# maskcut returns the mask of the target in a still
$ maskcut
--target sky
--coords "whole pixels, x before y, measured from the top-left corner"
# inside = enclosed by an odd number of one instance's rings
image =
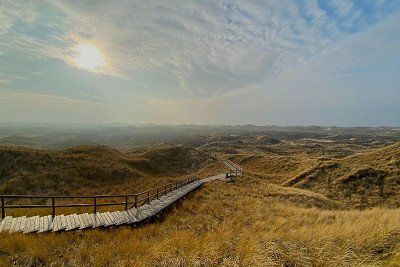
[[[0,122],[127,123],[163,123],[299,125],[376,126],[400,126],[400,0],[231,0],[187,0],[45,1],[0,0]]]

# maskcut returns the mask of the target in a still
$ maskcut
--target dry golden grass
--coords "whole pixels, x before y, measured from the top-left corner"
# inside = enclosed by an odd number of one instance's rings
[[[220,173],[224,168],[221,162],[209,155],[190,147],[182,146],[170,146],[148,147],[135,151],[125,153],[103,146],[80,146],[58,151],[53,151],[16,147],[0,147],[0,194],[59,195],[72,195],[131,194],[141,192],[170,183],[193,177],[202,177]],[[7,215],[15,217],[25,215],[29,216],[40,215],[47,215],[51,213],[51,208],[41,209],[17,209],[7,210]],[[51,204],[51,199],[27,199],[16,201],[7,199],[7,204]],[[65,214],[92,212],[93,208],[56,208],[56,214]],[[58,199],[55,204],[83,203],[92,204],[93,199]],[[99,199],[98,204],[108,202],[123,202],[124,198]],[[100,207],[97,211],[123,209],[123,205],[114,207]]]
[[[134,193],[170,182],[180,180],[185,177],[200,175],[211,174],[222,170],[222,164],[209,155],[190,147],[176,146],[150,147],[138,152],[123,153],[117,150],[102,146],[83,146],[57,151],[53,151],[14,147],[0,147],[0,194],[50,194],[69,195]]]
[[[399,167],[399,144],[392,146],[340,159],[313,157],[301,153],[290,155],[271,155],[243,150],[231,157],[215,152],[218,157],[229,157],[243,167],[247,174],[230,183],[218,181],[208,183],[152,222],[134,227],[126,226],[112,229],[76,231],[57,234],[52,233],[28,235],[0,233],[0,265],[50,266],[400,266],[400,209],[390,209],[383,206],[354,211],[345,199],[333,197],[317,189],[324,188],[327,177],[355,180],[358,168],[372,168],[395,174]],[[192,169],[199,175],[206,176],[223,170],[217,161],[202,161],[202,152],[145,149],[122,155],[136,162],[130,164],[134,170],[141,170],[145,177],[136,180],[144,184],[139,186],[150,186],[160,181],[167,181],[174,178],[161,176],[159,172],[172,168],[170,172],[184,175],[185,171],[174,169],[175,159],[195,157],[182,164],[188,171],[194,162],[203,162]],[[320,186],[309,186],[311,190],[282,186],[289,180],[308,172],[322,178]],[[302,182],[306,185],[311,185],[313,181],[307,174],[294,183]],[[147,181],[150,173],[155,176],[154,180]],[[187,156],[175,158],[181,153]],[[118,154],[113,154],[113,158],[119,158]]]
[[[261,153],[255,153],[248,151],[231,156],[231,159],[242,165],[248,173],[259,177],[268,178],[270,182],[314,191],[336,200],[349,207],[362,209],[368,207],[374,207],[379,206],[393,208],[400,207],[400,142],[389,146],[375,149],[363,150],[353,155],[339,159],[327,157],[315,156],[310,156],[302,153],[287,155],[286,156]]]
[[[335,210],[335,203],[318,194],[306,190],[286,188],[274,184],[270,184],[268,180],[244,175],[232,183],[212,182],[201,188],[153,223],[136,227],[122,227],[114,229],[29,235],[15,234],[0,234],[0,261],[2,265],[51,266],[367,266],[373,265],[398,266],[400,262],[400,210],[377,208],[362,211],[352,210]]]

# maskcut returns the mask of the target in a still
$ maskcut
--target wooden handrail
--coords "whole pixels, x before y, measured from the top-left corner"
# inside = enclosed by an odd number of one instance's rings
[[[233,162],[228,159],[226,161],[239,171],[242,172],[243,172],[243,169],[239,166]]]
[[[0,195],[0,206],[3,220],[6,216],[6,209],[33,208],[51,208],[53,217],[54,217],[56,208],[77,207],[94,207],[94,213],[97,213],[97,207],[106,206],[113,206],[124,205],[127,211],[129,203],[136,208],[155,199],[172,191],[173,190],[197,180],[196,178],[188,178],[177,182],[172,182],[159,187],[153,188],[149,190],[133,194],[119,195],[102,195],[80,196],[75,195],[71,196],[31,195]],[[6,199],[51,199],[51,205],[47,204],[28,205],[22,204],[6,205]],[[85,203],[59,204],[55,203],[57,199],[93,199],[93,204]],[[124,202],[97,203],[97,199],[101,199],[103,198],[123,198]],[[132,202],[128,201],[133,198]],[[144,198],[140,198],[141,196],[145,196]]]
[[[74,199],[79,198],[83,199],[88,198],[95,198],[93,197],[100,198],[115,198],[128,196],[129,197],[139,196],[140,195],[147,194],[147,192],[155,191],[162,188],[167,187],[170,185],[176,184],[178,182],[172,182],[162,186],[150,189],[149,190],[133,194],[110,195],[96,195],[84,196],[72,195],[68,196],[50,195],[0,195],[0,198],[21,198],[40,199],[53,198]],[[190,179],[190,181],[193,181],[197,179],[195,179]],[[186,180],[181,180],[186,182],[188,180],[184,179]]]
[[[228,159],[227,158],[226,162],[229,166],[228,165],[229,169],[229,171],[230,172],[226,173],[226,177],[232,177],[234,175],[243,174],[243,169],[239,166],[233,162]]]

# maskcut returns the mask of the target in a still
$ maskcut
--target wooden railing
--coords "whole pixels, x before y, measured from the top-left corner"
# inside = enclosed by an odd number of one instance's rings
[[[166,184],[162,186],[138,193],[122,195],[102,195],[80,196],[50,196],[28,195],[0,195],[0,202],[2,217],[3,220],[6,216],[6,210],[9,209],[36,208],[51,208],[51,215],[54,217],[56,213],[56,208],[85,207],[93,207],[93,212],[97,213],[97,207],[108,206],[124,206],[125,210],[131,207],[138,207],[172,191],[178,188],[197,180],[196,178],[190,178]],[[51,204],[39,204],[35,205],[17,204],[8,204],[5,202],[9,199],[17,200],[20,199],[40,199],[51,200]],[[72,199],[91,199],[92,203],[57,204],[55,200],[61,200]],[[97,202],[102,199],[115,199],[120,201],[115,202],[99,203]]]
[[[226,162],[234,168],[235,168],[234,170],[232,169],[229,170],[229,173],[227,173],[227,176],[238,175],[243,173],[243,169],[241,167],[229,160],[226,160]]]

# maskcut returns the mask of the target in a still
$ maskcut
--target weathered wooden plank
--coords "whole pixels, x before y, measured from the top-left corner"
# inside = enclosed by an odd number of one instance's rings
[[[53,222],[53,229],[51,229],[55,232],[59,230],[60,228],[60,219],[61,215],[58,215],[54,217]]]
[[[39,230],[40,226],[40,217],[38,216],[34,216],[35,220],[34,218],[33,225],[34,223],[33,227],[33,231],[35,231],[35,232]]]
[[[75,219],[76,224],[76,228],[79,228],[79,230],[83,222],[82,218],[82,214],[76,214]]]
[[[99,214],[98,211],[97,213],[91,214],[90,215],[93,221],[93,227],[97,227],[101,226],[101,223],[99,217],[98,219]]]
[[[44,232],[44,230],[46,227],[46,218],[47,217],[43,216],[39,218],[39,228],[38,232]]]
[[[115,210],[114,212],[110,212],[110,214],[107,214],[107,216],[109,220],[112,224],[113,225],[117,225],[115,224],[119,223],[120,219],[117,215],[117,213]]]
[[[124,218],[125,223],[128,224],[130,223],[131,219],[129,215],[128,216],[128,211],[126,210],[121,212],[121,216],[125,217]]]
[[[92,223],[93,225],[92,227],[94,228],[101,227],[103,224],[102,220],[101,215],[98,211],[96,214],[91,214]]]
[[[111,226],[115,224],[115,223],[112,217],[111,218],[111,213],[109,212],[105,212],[104,215],[104,217],[106,221],[106,226]]]
[[[26,216],[24,216],[20,217],[14,218],[11,226],[9,231],[10,233],[15,232],[19,232],[21,228],[21,226],[24,226],[26,221]]]
[[[85,217],[89,225],[91,225],[93,228],[94,223],[94,219],[95,215],[94,214],[90,214],[86,213]]]
[[[81,227],[80,226],[79,222],[76,217],[78,215],[74,214],[73,214],[66,216],[67,226],[65,230],[68,231]]]
[[[78,215],[76,214],[74,214],[72,215],[73,229],[76,229],[80,227],[80,223],[78,219]]]
[[[101,226],[107,226],[108,222],[107,224],[107,221],[105,217],[105,214],[103,213],[99,213],[98,212],[97,217]]]
[[[19,219],[18,217],[16,218],[12,218],[8,231],[11,232],[12,232],[14,228],[16,223]]]
[[[60,215],[55,216],[54,221],[53,230],[54,232],[63,230],[67,228],[66,216],[62,214]]]
[[[61,220],[60,218],[61,224],[61,229],[66,229],[67,227],[66,220],[66,216],[65,215],[61,215]]]
[[[70,217],[70,226],[69,230],[75,229],[76,227],[75,217],[74,214],[71,214]]]
[[[26,219],[26,223],[24,229],[23,228],[23,233],[29,233],[34,232],[36,231],[35,226],[35,222],[38,217],[39,219],[39,216],[32,216],[34,217],[30,217]]]
[[[0,232],[4,232],[9,231],[13,218],[12,216],[7,216],[1,223],[0,228]]]
[[[45,225],[45,217],[43,216],[41,217],[39,217],[39,227],[38,232],[39,232],[44,229]]]
[[[115,215],[112,215],[110,211],[110,214],[108,215],[110,218],[113,225],[117,225],[115,224],[119,223],[120,219],[117,212],[116,213]]]
[[[125,220],[123,216],[122,216],[120,211],[116,211],[113,215],[114,219],[116,217],[117,220],[115,224],[118,225],[124,224],[125,222]]]
[[[68,229],[69,219],[69,215],[64,215],[64,217],[65,218],[61,219],[62,224],[65,225],[64,230]]]
[[[136,216],[137,212],[137,209],[131,209],[127,211],[128,214],[130,218],[130,222],[128,223],[133,223],[138,222],[138,220]]]
[[[119,210],[118,215],[121,219],[121,221],[117,224],[120,225],[125,224],[129,221],[129,217],[125,214],[125,211],[120,211]]]
[[[93,227],[95,224],[94,220],[95,216],[95,214],[91,214],[85,213],[84,216],[85,219],[87,224],[87,227]]]
[[[98,225],[98,227],[101,226],[106,226],[107,224],[103,213],[97,213],[96,216],[97,221]]]
[[[94,218],[90,217],[91,216],[87,213],[83,214],[82,215],[84,221],[85,225],[85,227],[83,228],[93,227],[93,219]]]
[[[136,217],[137,217],[139,221],[146,219],[150,217],[155,214],[155,210],[148,204],[146,204],[138,208],[138,212]]]
[[[4,225],[6,221],[5,220],[7,217],[1,221],[0,224],[0,232],[2,232],[4,227]]]
[[[75,216],[76,215],[73,214],[69,215],[70,219],[69,217],[70,221],[70,227],[65,230],[72,230],[76,228],[77,228],[76,222],[75,220]]]
[[[70,219],[70,215],[66,215],[65,218],[66,227],[65,230],[68,230],[71,225]]]
[[[46,216],[43,216],[39,218],[39,226],[38,233],[40,233],[52,230],[52,216],[50,215]],[[51,226],[51,228],[49,227]],[[50,224],[51,222],[51,225]]]
[[[128,213],[128,211],[124,211],[120,212],[121,215],[124,219],[124,224],[130,224],[131,222],[131,218]]]
[[[123,220],[124,221],[119,211],[114,211],[116,212],[111,212],[111,215],[113,219],[115,225],[119,225],[123,224]]]
[[[79,215],[79,218],[81,222],[80,229],[82,229],[92,226],[89,222],[89,221],[86,216],[88,214],[86,213]]]
[[[26,220],[26,222],[25,226],[23,230],[23,233],[29,233],[33,230],[34,224],[34,217],[29,217]]]
[[[18,227],[16,230],[16,232],[23,232],[24,229],[27,221],[27,217],[26,216],[22,216],[24,217],[21,217],[19,226]]]
[[[110,226],[114,224],[111,218],[110,217],[110,212],[104,212],[103,215],[104,220],[105,218],[106,226]]]
[[[87,227],[91,227],[93,226],[93,222],[92,221],[89,217],[90,215],[88,213],[84,213],[86,214],[83,214],[83,218],[85,222],[86,226]]]
[[[87,228],[87,223],[86,223],[84,218],[84,214],[80,214],[76,216],[77,224],[77,228],[82,229]]]
[[[110,215],[111,218],[114,225],[120,225],[121,223],[121,219],[119,215],[119,212],[117,211],[113,211],[115,212],[111,212]]]
[[[99,221],[99,222],[101,225],[102,226],[106,226],[107,224],[107,223],[104,213],[99,213],[97,214]]]
[[[44,232],[53,230],[53,226],[54,226],[53,220],[54,218],[50,215],[42,217],[43,219],[43,228],[38,230],[40,231],[38,232]]]
[[[146,212],[139,211],[136,215],[136,217],[138,221],[139,222],[144,220],[149,217],[149,214],[145,213]]]
[[[20,222],[20,218],[22,217],[15,217],[17,218],[13,218],[10,226],[9,231],[11,233],[15,232],[15,230],[18,226]]]

